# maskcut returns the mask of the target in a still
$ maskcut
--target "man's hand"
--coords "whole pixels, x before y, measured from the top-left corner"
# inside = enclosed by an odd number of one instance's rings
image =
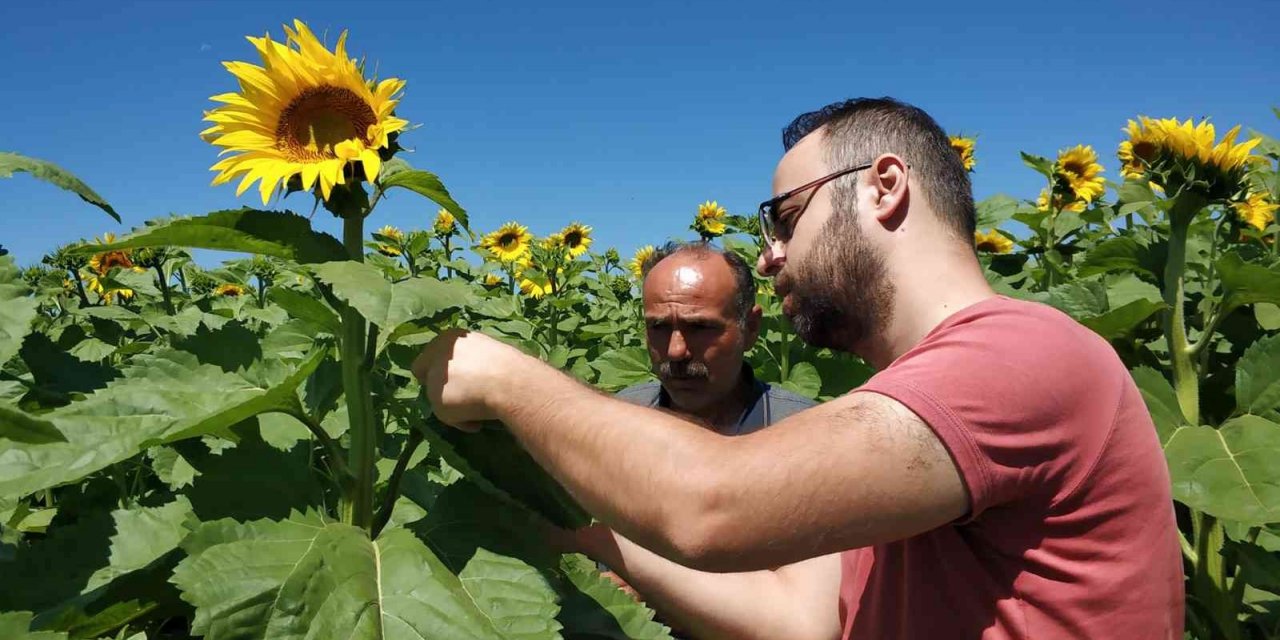
[[[482,334],[459,329],[451,329],[442,333],[426,345],[412,365],[412,371],[425,390],[436,416],[444,423],[466,431],[477,431],[483,422],[498,419],[496,408],[498,401],[511,391],[508,381],[514,375],[527,375],[537,362],[516,349]]]

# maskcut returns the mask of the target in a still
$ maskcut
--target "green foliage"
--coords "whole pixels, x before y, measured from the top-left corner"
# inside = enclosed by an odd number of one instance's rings
[[[14,172],[25,172],[36,178],[77,194],[81,199],[103,210],[117,222],[122,222],[119,214],[100,196],[81,180],[69,172],[50,162],[36,159],[9,152],[0,152],[0,178],[11,178]]]

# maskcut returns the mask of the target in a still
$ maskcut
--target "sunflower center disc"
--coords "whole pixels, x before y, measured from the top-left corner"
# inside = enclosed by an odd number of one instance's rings
[[[330,86],[309,88],[295,98],[282,112],[277,126],[276,137],[278,148],[296,161],[334,158],[333,147],[343,141],[354,139],[366,141],[368,127],[376,123],[376,115],[370,107],[360,96],[348,89]]]

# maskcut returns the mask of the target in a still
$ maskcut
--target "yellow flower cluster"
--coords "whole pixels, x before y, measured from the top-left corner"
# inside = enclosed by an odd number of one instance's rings
[[[725,220],[727,215],[727,210],[716,201],[706,201],[698,206],[698,210],[692,227],[704,238],[718,237],[724,234],[726,230]]]
[[[1236,143],[1241,126],[1233,127],[1218,140],[1214,124],[1206,120],[1195,123],[1190,119],[1183,121],[1173,118],[1157,119],[1139,115],[1138,121],[1130,120],[1124,130],[1128,138],[1120,143],[1117,154],[1122,164],[1122,174],[1128,179],[1142,179],[1149,176],[1154,185],[1172,194],[1191,183],[1209,199],[1224,199],[1237,197],[1243,183],[1243,176],[1251,159],[1253,150],[1260,142],[1259,137]]]
[[[975,232],[975,244],[976,248],[979,252],[999,254],[1007,254],[1013,250],[1014,242],[995,229],[991,229],[986,232],[979,231]]]
[[[973,171],[976,161],[974,153],[976,142],[974,138],[959,136],[952,136],[949,138],[951,146],[960,157],[963,167],[967,171]]]
[[[401,248],[406,237],[404,232],[393,226],[387,225],[380,228],[376,231],[377,234],[393,240],[396,244],[382,243],[377,243],[377,250],[378,252],[389,257],[396,257],[401,256],[403,252]]]

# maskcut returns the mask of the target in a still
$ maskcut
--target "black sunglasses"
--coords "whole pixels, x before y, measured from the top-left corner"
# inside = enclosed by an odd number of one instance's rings
[[[759,206],[758,212],[759,224],[762,236],[766,244],[773,244],[780,235],[783,241],[790,239],[791,232],[798,220],[805,211],[820,186],[839,177],[872,167],[872,162],[833,173],[781,194],[763,202]],[[812,189],[803,206],[778,233],[780,225],[778,208],[791,197],[808,189]]]

